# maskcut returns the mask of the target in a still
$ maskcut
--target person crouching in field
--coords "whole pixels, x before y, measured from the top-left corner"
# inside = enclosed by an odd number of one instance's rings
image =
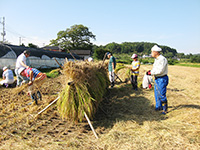
[[[18,73],[22,76],[25,77],[26,77],[30,80],[28,84],[29,86],[28,94],[30,95],[32,100],[37,104],[38,97],[41,101],[42,100],[42,96],[39,90],[35,91],[35,86],[38,87],[40,87],[44,82],[47,78],[46,74],[45,74],[34,68],[30,68],[24,69],[25,68],[20,68]]]
[[[130,57],[133,59],[132,64],[132,68],[131,69],[132,73],[131,77],[130,81],[131,79],[132,88],[137,91],[138,89],[137,82],[137,78],[139,74],[140,62],[139,63],[137,54],[134,54]]]
[[[10,86],[9,85],[13,84],[15,80],[14,81],[14,76],[12,70],[8,69],[5,65],[5,67],[3,67],[3,74],[2,75],[3,79],[0,83],[0,85],[4,85],[6,88]]]
[[[151,54],[155,59],[152,70],[150,70],[145,74],[150,75],[151,75],[155,76],[154,91],[155,99],[156,103],[155,110],[163,110],[162,114],[166,114],[167,112],[168,106],[166,94],[168,82],[168,62],[166,58],[159,53],[163,50],[161,48],[156,45],[154,45],[151,50]]]

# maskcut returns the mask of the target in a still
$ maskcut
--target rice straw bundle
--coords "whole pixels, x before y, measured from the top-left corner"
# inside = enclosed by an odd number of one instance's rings
[[[81,121],[84,117],[84,112],[86,112],[89,118],[92,119],[98,107],[98,105],[101,101],[104,95],[109,84],[108,76],[107,74],[107,70],[103,67],[100,66],[100,63],[96,63],[92,62],[91,63],[83,62],[68,62],[64,64],[64,66],[63,73],[65,77],[65,82],[66,80],[65,86],[63,90],[60,94],[60,98],[57,103],[59,112],[62,117],[68,119],[76,121]],[[72,84],[70,85],[67,84],[72,81]]]
[[[42,80],[41,79],[42,75],[41,77],[35,79],[33,83],[35,87],[36,86],[37,88],[41,88],[40,87],[47,79],[47,77]],[[19,87],[18,87],[13,90],[13,93],[17,93],[17,94],[26,89],[29,87],[28,83],[24,83],[26,84],[23,84]]]

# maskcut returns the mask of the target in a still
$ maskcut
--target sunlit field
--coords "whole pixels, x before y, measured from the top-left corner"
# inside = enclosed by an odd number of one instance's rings
[[[21,150],[44,149],[52,150],[59,149],[92,149],[107,150],[114,149],[119,150],[132,149],[136,150],[147,149],[165,150],[176,149],[192,149],[196,150],[200,149],[200,82],[199,78],[200,72],[200,68],[177,66],[169,66],[169,84],[167,88],[167,95],[169,107],[169,111],[165,116],[154,110],[154,106],[155,102],[153,89],[142,89],[141,85],[143,77],[146,71],[152,68],[152,65],[142,65],[140,69],[139,82],[139,91],[133,91],[130,82],[122,83],[117,79],[117,83],[113,89],[109,88],[103,100],[99,106],[95,118],[91,121],[98,136],[98,139],[95,137],[86,120],[79,123],[75,123],[61,118],[58,112],[56,104],[51,106],[48,110],[44,111],[41,115],[37,116],[37,113],[44,108],[58,96],[58,93],[62,91],[64,78],[62,74],[57,77],[48,79],[41,89],[43,100],[38,102],[38,105],[26,105],[31,101],[25,92],[18,95],[12,93],[13,88],[0,88],[0,130],[1,134],[0,139],[0,149],[4,150],[13,149]],[[122,69],[117,73],[123,82],[127,77],[127,69]]]

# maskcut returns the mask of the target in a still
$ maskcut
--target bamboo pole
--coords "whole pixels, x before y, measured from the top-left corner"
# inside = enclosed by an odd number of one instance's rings
[[[76,59],[70,51],[70,50],[67,49],[70,54],[74,59],[75,62],[76,60]]]
[[[107,55],[107,53],[105,53],[104,56],[103,61],[101,66],[103,66],[105,59]]]
[[[61,97],[59,96],[47,106],[36,115],[38,115],[42,113],[43,112],[53,104]]]
[[[97,139],[98,139],[98,137],[89,119],[86,113],[84,111],[85,118],[87,119],[88,123],[94,134]]]
[[[54,59],[61,68],[63,69],[63,66],[59,63],[55,57],[53,57]]]

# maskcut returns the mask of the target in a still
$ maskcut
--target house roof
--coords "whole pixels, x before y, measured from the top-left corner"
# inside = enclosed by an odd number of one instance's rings
[[[91,54],[91,50],[69,50],[73,53],[79,55],[90,55]]]
[[[50,50],[60,50],[58,46],[47,46],[43,47],[43,49]]]

